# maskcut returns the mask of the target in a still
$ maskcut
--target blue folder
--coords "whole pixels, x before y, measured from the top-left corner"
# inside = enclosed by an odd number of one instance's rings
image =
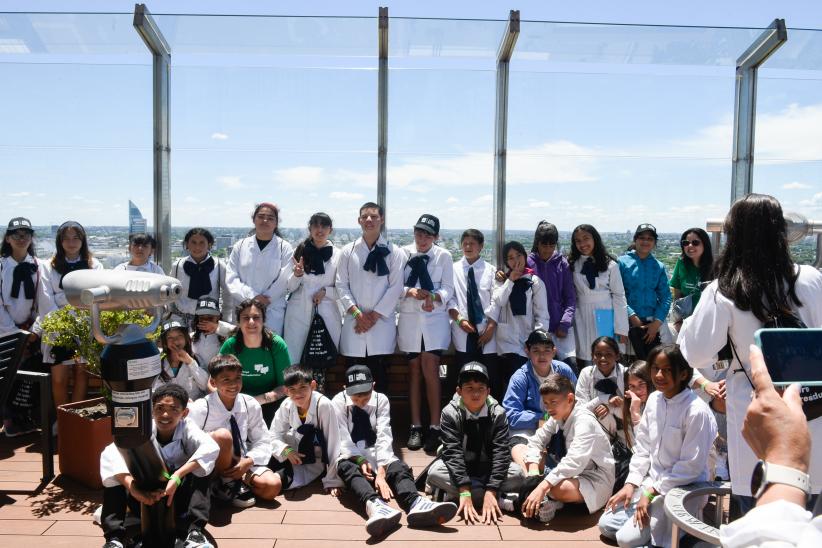
[[[613,309],[595,309],[595,316],[596,326],[597,332],[597,336],[603,336],[614,337],[614,313]]]

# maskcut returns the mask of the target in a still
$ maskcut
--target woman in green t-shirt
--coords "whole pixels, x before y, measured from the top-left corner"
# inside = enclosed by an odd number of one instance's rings
[[[701,293],[700,284],[712,280],[713,258],[712,247],[708,234],[702,228],[690,228],[683,233],[680,240],[682,253],[675,266],[669,284],[672,289],[676,306],[676,300],[691,296],[692,303],[691,312],[695,309]],[[682,317],[674,324],[678,332],[684,317]]]
[[[225,341],[219,352],[224,355],[229,354],[236,356],[242,365],[242,392],[254,397],[261,404],[266,422],[270,422],[276,410],[276,403],[286,396],[283,384],[283,371],[291,364],[286,343],[282,338],[265,327],[266,307],[255,299],[246,299],[237,306],[235,316],[238,320],[239,328],[234,335]]]

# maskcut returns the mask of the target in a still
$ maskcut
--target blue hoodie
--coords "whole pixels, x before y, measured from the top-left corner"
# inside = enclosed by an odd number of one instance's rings
[[[526,430],[531,432],[527,435],[533,434],[544,415],[541,396],[539,392],[539,381],[534,373],[530,360],[515,371],[510,380],[503,401],[503,405],[508,419],[511,435],[523,434]],[[573,385],[576,386],[577,378],[570,366],[558,360],[552,360],[552,372],[561,374],[571,380]]]

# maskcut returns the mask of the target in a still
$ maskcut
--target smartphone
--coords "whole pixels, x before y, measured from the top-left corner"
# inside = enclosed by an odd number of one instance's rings
[[[755,342],[762,350],[769,373],[775,386],[784,386],[795,383],[805,386],[813,386],[822,387],[822,329],[809,329],[776,328],[772,329],[761,329],[755,332]]]

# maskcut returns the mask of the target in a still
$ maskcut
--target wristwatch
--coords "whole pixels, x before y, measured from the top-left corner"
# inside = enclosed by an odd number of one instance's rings
[[[777,483],[791,486],[802,490],[806,496],[810,496],[810,480],[809,475],[799,470],[785,466],[769,463],[763,460],[759,460],[754,468],[751,479],[751,491],[755,499],[758,499],[770,484]]]

